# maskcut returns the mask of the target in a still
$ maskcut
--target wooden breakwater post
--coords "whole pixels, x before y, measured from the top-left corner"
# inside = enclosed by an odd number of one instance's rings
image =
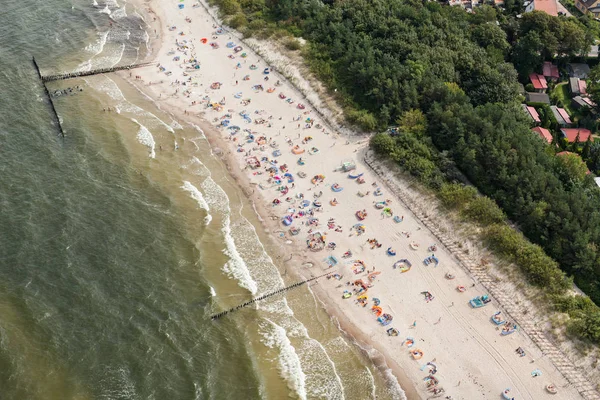
[[[32,61],[35,68],[42,84],[45,93],[48,99],[50,106],[54,119],[62,137],[66,136],[65,135],[62,125],[51,96],[46,86],[45,82],[38,65],[34,57],[32,57]]]
[[[311,281],[316,280],[324,276],[332,274],[334,272],[327,272],[327,273],[305,280],[277,290],[264,295],[241,304],[228,310],[222,312],[211,316],[211,320],[215,320],[225,316],[238,310],[246,307],[256,302],[273,296],[301,286]]]
[[[40,73],[40,77],[43,82],[48,82],[52,81],[69,79],[88,76],[114,72],[124,70],[128,70],[148,66],[154,64],[151,62],[145,62],[147,63],[128,64],[130,65],[117,66],[95,69],[87,71],[80,71],[76,72],[59,74],[43,76]],[[39,68],[38,71],[39,74]]]

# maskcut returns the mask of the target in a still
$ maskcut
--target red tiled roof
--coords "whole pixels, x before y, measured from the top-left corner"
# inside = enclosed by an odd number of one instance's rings
[[[592,107],[596,106],[596,105],[590,98],[586,97],[582,97],[583,101],[585,102]]]
[[[547,83],[545,77],[542,75],[534,73],[533,73],[529,75],[529,77],[533,85],[536,90],[545,89],[547,89]]]
[[[581,128],[564,128],[560,130],[568,142],[574,142],[579,134],[579,142],[586,142],[591,136],[591,131],[587,129]]]
[[[553,139],[553,138],[549,130],[541,127],[536,127],[531,130],[536,133],[540,136],[540,137],[544,139],[549,143],[551,143]]]
[[[534,107],[530,106],[527,106],[527,110],[535,122],[537,123],[541,122],[539,115],[537,111]]]
[[[558,16],[558,13],[557,0],[533,0],[534,4],[534,10],[541,11],[553,16]]]
[[[543,76],[553,78],[559,78],[559,74],[558,67],[547,60],[543,65]]]
[[[570,124],[572,123],[570,119],[570,117],[564,108],[561,108],[557,107],[556,110],[565,121],[566,124]]]
[[[587,94],[587,84],[585,80],[580,79],[579,82],[579,90],[581,94]]]

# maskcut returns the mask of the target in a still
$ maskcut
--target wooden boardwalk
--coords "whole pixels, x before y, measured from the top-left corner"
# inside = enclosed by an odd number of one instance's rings
[[[410,198],[395,182],[379,173],[369,158],[365,156],[364,161],[387,187],[396,195],[413,214],[439,241],[479,283],[481,283],[498,302],[505,311],[520,327],[521,331],[528,335],[531,339],[552,362],[556,368],[565,378],[580,394],[585,400],[600,400],[600,394],[593,383],[587,377],[583,369],[576,367],[560,349],[546,337],[543,331],[537,328],[531,321],[498,286],[492,277],[487,273],[486,268],[478,264],[473,258],[469,256],[459,247],[457,242],[444,233],[430,217],[420,209],[417,202]]]

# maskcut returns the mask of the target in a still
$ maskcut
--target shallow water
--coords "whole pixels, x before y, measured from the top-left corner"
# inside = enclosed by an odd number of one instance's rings
[[[123,1],[48,0],[44,2],[5,0],[0,18],[0,86],[3,106],[0,110],[0,205],[0,399],[157,399],[302,398],[355,399],[399,397],[369,361],[343,337],[306,287],[276,297],[213,323],[208,316],[290,283],[290,277],[271,259],[256,215],[219,160],[213,156],[202,131],[162,111],[116,75],[108,75],[48,83],[51,93],[69,88],[74,90],[53,98],[67,136],[60,138],[30,58],[34,55],[45,74],[139,62],[147,51],[146,27],[134,5]]]

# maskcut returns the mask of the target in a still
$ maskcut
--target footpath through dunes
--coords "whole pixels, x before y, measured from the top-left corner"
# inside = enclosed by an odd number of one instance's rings
[[[474,310],[468,304],[468,299],[486,293],[486,288],[478,283],[475,276],[464,270],[445,247],[429,251],[438,240],[388,188],[378,185],[380,178],[372,172],[359,155],[364,145],[337,136],[287,81],[259,57],[235,34],[216,26],[202,7],[180,8],[174,2],[153,4],[168,30],[159,58],[160,67],[143,69],[137,84],[163,107],[185,119],[201,117],[212,124],[204,130],[213,141],[224,143],[226,157],[233,158],[249,182],[246,193],[254,193],[260,201],[262,216],[272,232],[284,231],[275,238],[281,241],[281,252],[309,252],[317,270],[326,272],[327,264],[336,264],[339,272],[334,279],[319,284],[319,296],[339,318],[343,329],[347,327],[371,348],[384,354],[390,363],[400,366],[394,371],[397,376],[407,375],[406,386],[414,382],[422,398],[441,393],[470,399],[500,396],[509,387],[512,397],[528,399],[553,398],[546,387],[552,383],[559,387],[561,398],[578,398],[579,394],[541,353],[521,329],[504,336],[489,319],[496,309],[489,306]],[[398,258],[411,260],[412,268],[404,273],[392,267]],[[525,347],[528,356],[520,357],[514,352],[517,347]],[[466,287],[467,294],[455,289],[460,279]],[[339,167],[356,165],[350,174]],[[307,274],[306,269],[296,265],[296,273]],[[534,370],[544,378],[532,378]],[[257,293],[269,292],[258,287]],[[249,268],[252,263],[243,256]]]

